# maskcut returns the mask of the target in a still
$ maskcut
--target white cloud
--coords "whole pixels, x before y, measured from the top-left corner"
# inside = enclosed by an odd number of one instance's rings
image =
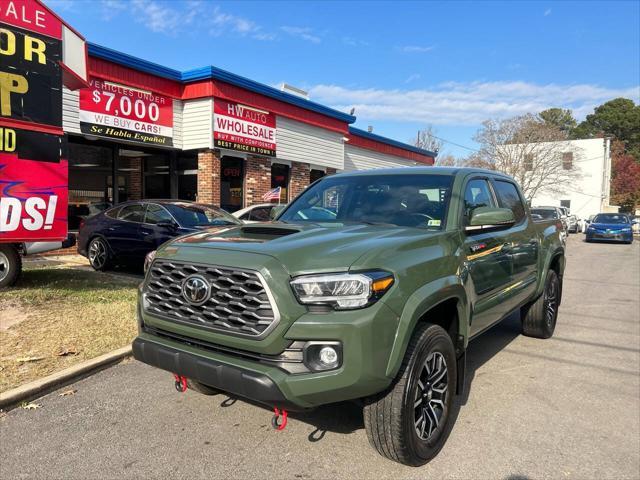
[[[359,39],[351,37],[343,37],[342,40],[343,43],[348,46],[357,47],[361,46],[364,47],[370,46],[370,43],[366,41]]]
[[[431,51],[435,49],[435,46],[422,46],[412,45],[409,45],[405,46],[399,47],[399,50],[404,53],[425,53]]]
[[[407,121],[441,125],[474,126],[489,118],[503,118],[528,113],[535,113],[551,107],[571,108],[578,119],[584,118],[596,105],[616,97],[640,98],[640,87],[613,89],[588,84],[568,85],[549,84],[543,85],[519,81],[499,82],[449,82],[425,89],[403,89],[349,88],[333,85],[316,85],[308,90],[312,99],[342,111],[348,111],[355,106],[359,119],[368,120]]]
[[[550,8],[546,10],[545,9],[544,16],[548,16],[552,13],[552,9]]]
[[[171,34],[175,33],[177,27],[185,24],[185,18],[176,10],[167,6],[167,4],[151,0],[134,0],[131,4],[135,13],[136,21],[142,23],[153,32],[159,32]]]
[[[405,83],[410,83],[414,81],[419,80],[421,77],[421,75],[416,73],[409,75],[405,81]]]
[[[178,33],[188,31],[205,32],[213,36],[219,36],[229,34],[252,37],[257,40],[273,40],[277,37],[274,33],[266,32],[253,20],[223,11],[220,7],[203,0],[190,0],[186,2],[171,2],[159,0],[101,0],[102,19],[108,22],[119,15],[129,14],[151,31],[168,35],[174,35]]]
[[[231,31],[242,35],[246,35],[250,33],[255,33],[261,28],[252,21],[248,19],[231,14],[222,12],[217,5],[213,10],[212,15],[210,20],[214,28],[218,28]]]
[[[308,41],[312,43],[317,44],[321,42],[321,38],[313,33],[312,29],[307,27],[283,26],[279,28],[284,32],[292,36]]]

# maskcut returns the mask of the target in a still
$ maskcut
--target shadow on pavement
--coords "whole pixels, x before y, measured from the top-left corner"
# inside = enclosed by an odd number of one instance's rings
[[[465,379],[464,392],[456,398],[452,412],[453,420],[450,425],[454,425],[460,410],[467,402],[470,390],[477,370],[494,356],[499,353],[516,338],[520,335],[521,330],[519,313],[514,313],[470,343],[467,353],[467,368]],[[327,432],[349,434],[364,428],[362,405],[361,401],[354,401],[327,405],[305,412],[292,412],[288,415],[294,419],[308,424],[315,429],[308,435],[309,442],[317,442],[323,439]],[[231,407],[237,400],[233,397],[227,397],[221,402],[220,407]],[[251,403],[266,410],[266,406]],[[514,476],[514,480],[521,477]]]

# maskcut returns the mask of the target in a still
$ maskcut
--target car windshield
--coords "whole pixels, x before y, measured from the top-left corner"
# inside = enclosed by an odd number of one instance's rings
[[[201,226],[216,226],[225,225],[239,224],[243,223],[223,210],[218,208],[206,205],[189,203],[173,203],[164,205],[170,212],[182,227],[191,228]]]
[[[557,215],[556,210],[552,209],[545,209],[535,208],[531,210],[531,213],[534,214],[538,215],[544,220],[556,219]]]
[[[361,175],[326,177],[312,186],[296,199],[280,216],[277,220],[287,222],[353,223],[381,224],[439,230],[443,228],[451,193],[453,177],[449,175],[419,174],[397,174],[381,175]]]
[[[629,220],[626,215],[616,214],[599,214],[593,219],[593,223],[616,224],[628,224]]]

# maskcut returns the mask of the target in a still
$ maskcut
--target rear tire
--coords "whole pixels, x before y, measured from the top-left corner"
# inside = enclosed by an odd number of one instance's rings
[[[411,339],[398,375],[389,389],[367,399],[363,410],[365,426],[369,442],[382,456],[403,464],[413,466],[423,465],[436,456],[446,441],[451,430],[453,419],[452,412],[453,408],[457,374],[455,353],[452,341],[448,333],[439,326],[430,324],[420,324]]]
[[[561,297],[562,286],[559,278],[557,274],[554,270],[549,270],[546,277],[544,290],[537,300],[522,308],[521,313],[523,335],[531,337],[545,339],[550,338],[554,333]]]
[[[20,277],[22,270],[22,260],[19,252],[12,244],[0,244],[0,288],[5,288],[14,285]]]
[[[90,264],[95,271],[105,271],[110,269],[111,265],[111,258],[108,245],[105,240],[99,237],[94,237],[90,242],[87,249],[87,254]]]

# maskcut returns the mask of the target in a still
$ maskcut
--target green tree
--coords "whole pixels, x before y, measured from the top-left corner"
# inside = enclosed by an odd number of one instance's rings
[[[545,124],[555,127],[570,137],[573,131],[577,127],[577,122],[573,116],[571,109],[551,108],[538,113],[540,118]]]
[[[571,135],[574,139],[591,138],[599,136],[612,136],[624,143],[625,151],[634,157],[636,161],[640,162],[640,105],[636,105],[633,100],[622,98],[616,98],[595,108],[594,113],[587,115],[586,119],[575,128]]]

